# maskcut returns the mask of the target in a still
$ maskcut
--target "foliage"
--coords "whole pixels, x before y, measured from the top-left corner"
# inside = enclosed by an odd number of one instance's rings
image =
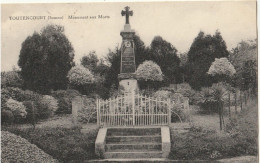
[[[84,86],[93,82],[94,81],[94,77],[92,73],[86,68],[82,66],[74,66],[76,67],[72,67],[72,69],[68,72],[68,76],[69,82],[72,86]]]
[[[4,124],[4,123],[9,124],[13,123],[14,119],[14,115],[13,115],[12,111],[5,109],[1,109],[1,123]]]
[[[89,54],[82,57],[81,61],[81,65],[93,72],[93,70],[94,72],[98,64],[99,59],[98,61],[98,59],[95,51],[91,51],[90,53],[89,51]]]
[[[7,100],[6,105],[7,109],[9,109],[13,114],[15,118],[15,119],[19,121],[20,118],[26,118],[27,113],[26,110],[25,106],[21,103],[23,102],[19,102],[10,98],[10,99]]]
[[[161,81],[163,80],[163,76],[162,72],[160,68],[157,64],[152,61],[146,61],[144,62],[140,65],[139,66],[136,71],[137,76],[139,80],[150,81]]]
[[[109,88],[113,85],[117,86],[115,87],[117,88],[119,84],[118,83],[118,74],[120,74],[121,58],[121,52],[118,46],[117,46],[114,51],[113,51],[109,49],[109,51],[107,55],[106,60],[110,66],[108,71],[105,77],[106,82],[105,85],[106,88],[111,89]]]
[[[84,98],[83,102],[83,106],[78,112],[78,121],[83,123],[96,122],[96,106],[95,99],[91,98]]]
[[[72,99],[77,96],[81,95],[77,90],[69,89],[67,90],[61,90],[53,91],[51,92],[51,96],[52,96],[56,99],[58,100],[58,110],[55,112],[58,114],[71,114],[72,108]]]
[[[150,50],[151,60],[158,64],[160,67],[164,75],[166,84],[175,83],[181,82],[180,81],[180,72],[179,70],[180,60],[177,55],[177,49],[170,43],[165,40],[161,37],[160,36],[156,36],[152,41],[150,47],[151,47]]]
[[[118,74],[120,73],[121,59],[121,52],[119,47],[117,45],[116,48],[113,50],[109,50],[109,51],[106,57],[106,60],[109,66],[105,79],[106,79],[105,87],[108,89],[110,89],[112,85],[116,86],[117,89],[118,85]],[[138,66],[146,60],[148,60],[151,58],[149,54],[149,49],[145,47],[144,43],[138,35],[134,35],[133,42],[134,40],[135,47],[134,52],[135,50],[135,60],[136,66]]]
[[[193,126],[188,133],[181,134],[174,132],[172,136],[172,144],[170,156],[170,159],[179,160],[214,160],[223,158],[227,158],[246,155],[257,155],[257,143],[253,143],[250,139],[244,139],[242,142],[240,138],[235,139],[228,134],[222,132],[218,132],[211,130],[207,130]]]
[[[64,28],[60,26],[56,25],[48,25],[42,29],[41,33],[34,32],[33,36],[28,36],[24,42],[22,43],[22,47],[20,53],[18,64],[21,69],[21,75],[24,80],[24,84],[25,88],[36,91],[42,93],[48,93],[52,89],[54,90],[66,88],[67,84],[67,79],[66,77],[68,72],[74,64],[73,60],[74,56],[74,52],[73,48],[71,44],[67,38],[64,33]]]
[[[37,102],[33,101],[29,101],[31,100],[27,101],[24,101],[23,104],[26,108],[27,115],[26,118],[26,122],[28,122],[32,124],[33,125],[35,125],[37,122],[39,118],[40,120],[39,114],[38,107],[36,107]]]
[[[205,35],[204,32],[199,32],[198,36],[195,38],[192,44],[188,53],[188,59],[186,67],[187,71],[188,69],[187,79],[189,83],[192,88],[198,90],[202,87],[211,86],[214,81],[217,81],[214,78],[207,75],[207,71],[208,71],[212,63],[215,59],[216,58],[228,57],[229,54],[227,50],[226,44],[221,35],[219,31],[216,31],[215,35],[211,36],[212,35]]]
[[[79,127],[75,127],[73,128],[38,128],[34,129],[30,128],[8,128],[8,131],[20,136],[26,139],[33,144],[34,144],[44,151],[46,153],[50,155],[55,159],[57,159],[61,162],[81,162],[85,160],[98,159],[94,152],[95,150],[95,141],[97,134],[97,130],[90,129],[87,134],[82,134]]]
[[[49,111],[50,110],[53,112],[57,111],[58,107],[58,103],[56,99],[53,97],[48,95],[44,95],[42,98],[41,102],[47,106]]]
[[[258,109],[257,104],[255,100],[251,100],[253,101],[250,101],[246,108],[241,111],[238,115],[239,116],[234,116],[230,119],[232,120],[227,124],[225,129],[233,139],[238,140],[239,140],[240,144],[237,149],[239,153],[253,154],[257,154],[257,150],[258,134],[258,122],[255,120],[258,119]]]
[[[188,110],[184,110],[183,104],[181,103],[177,103],[173,104],[173,106],[171,114],[171,122],[180,122],[180,118],[182,122],[188,122],[190,119],[190,112],[189,114]]]
[[[14,70],[6,72],[1,72],[1,88],[10,87],[22,87],[23,83],[23,81],[18,71],[17,70]]]
[[[250,90],[252,94],[253,95],[257,95],[257,45],[256,40],[253,40],[249,41],[241,41],[236,48],[233,49],[230,54],[230,58],[231,62],[234,66],[237,73],[233,80],[233,84],[237,87],[238,87],[242,90]]]
[[[233,65],[229,62],[227,58],[223,57],[225,58],[219,58],[221,59],[215,58],[215,60],[210,67],[208,71],[208,74],[213,76],[218,75],[225,75],[230,77],[234,75],[236,72],[236,70],[235,70]]]
[[[154,99],[155,98],[166,100],[169,99],[172,95],[170,94],[173,94],[169,91],[163,90],[158,90],[160,91],[156,91],[153,95]]]
[[[177,88],[176,92],[179,93],[185,97],[188,97],[189,99],[189,101],[192,105],[195,101],[194,97],[196,92],[194,91],[196,90],[192,89],[188,83],[182,83],[177,85]]]

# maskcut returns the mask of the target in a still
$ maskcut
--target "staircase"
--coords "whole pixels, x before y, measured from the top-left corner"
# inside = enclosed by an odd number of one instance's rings
[[[107,134],[105,140],[105,149],[104,158],[109,159],[126,159],[130,158],[133,159],[137,159],[142,158],[140,159],[149,158],[161,158],[163,157],[162,150],[162,145],[161,128],[108,128],[107,130]]]

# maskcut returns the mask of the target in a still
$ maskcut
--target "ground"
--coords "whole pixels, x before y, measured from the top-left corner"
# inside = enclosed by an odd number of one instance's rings
[[[219,135],[225,138],[227,136],[223,136],[223,134],[226,135],[223,131],[221,132],[220,133],[219,126],[219,119],[218,114],[212,114],[208,115],[204,114],[199,114],[198,110],[194,109],[191,112],[191,122],[189,123],[180,124],[174,123],[170,125],[171,129],[177,128],[179,127],[181,128],[189,126],[191,127],[193,126],[200,127],[207,130],[213,130],[217,131],[217,135]],[[52,130],[56,128],[60,129],[61,128],[68,129],[73,128],[78,126],[77,124],[73,124],[72,121],[72,116],[70,115],[64,115],[62,116],[56,116],[47,120],[39,122],[36,126],[36,128],[41,130],[41,129],[45,130],[48,128],[52,128]],[[220,160],[220,161],[225,162],[256,162],[257,158],[256,156],[248,156],[234,157],[233,155],[233,158],[225,159]],[[196,132],[195,135],[194,135],[193,130],[192,132],[184,134],[183,133],[183,137],[187,136],[188,139],[184,138],[179,138],[179,140],[189,140],[189,141],[193,139],[195,137],[196,139]],[[210,143],[212,138],[214,138],[214,132],[209,138],[203,139],[199,139],[203,145],[207,145],[207,143]],[[84,128],[89,130],[90,131],[94,129],[95,130],[99,127],[95,124],[87,124]],[[28,129],[32,128],[32,125],[28,124],[24,125],[17,125],[14,127],[18,128],[23,129]],[[182,154],[186,152],[184,148],[188,145],[189,147],[189,143],[184,144],[180,143],[182,144],[177,145],[177,147],[181,147],[180,150],[182,150]],[[229,123],[229,118],[226,113],[225,119],[225,123]],[[258,116],[254,114],[250,114],[250,118],[249,116],[248,119],[254,119],[256,118],[251,115]],[[235,113],[234,109],[232,109],[232,116],[236,114],[233,113]],[[196,150],[196,148],[192,147],[194,149],[192,149],[187,152],[192,152],[192,150]],[[173,151],[172,155],[173,154],[178,154]],[[75,138],[74,140],[78,139],[78,138],[74,136]],[[220,157],[223,158],[227,158],[225,155],[224,157]],[[188,153],[185,157],[189,155]],[[182,159],[180,158],[176,158],[177,159]],[[189,139],[190,136],[191,138],[190,140]],[[171,158],[171,159],[175,159],[175,158]],[[194,143],[194,139],[193,142],[191,143]],[[196,151],[195,154],[196,156]],[[65,160],[65,155],[64,158]]]

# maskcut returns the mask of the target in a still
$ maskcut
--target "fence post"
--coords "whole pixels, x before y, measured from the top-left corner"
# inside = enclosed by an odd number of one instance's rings
[[[99,99],[97,97],[96,102],[96,107],[97,111],[96,109],[97,113],[97,125],[100,126],[100,116],[99,112],[100,114],[99,109],[100,111],[99,106]]]
[[[135,95],[133,90],[132,93],[132,105],[133,119],[133,127],[135,124]]]
[[[168,105],[168,123],[170,126],[171,120],[171,102],[169,98],[167,99]]]

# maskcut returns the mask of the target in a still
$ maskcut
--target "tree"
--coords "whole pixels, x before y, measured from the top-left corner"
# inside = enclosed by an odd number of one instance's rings
[[[23,79],[22,79],[19,71],[14,69],[15,70],[5,72],[1,72],[1,86],[2,88],[7,87],[19,87],[21,88],[23,84]]]
[[[187,76],[189,77],[188,80],[189,83],[193,89],[199,89],[202,87],[207,87],[212,85],[212,84],[216,79],[213,78],[207,75],[207,71],[208,71],[211,64],[215,59],[216,58],[228,57],[229,53],[228,53],[226,45],[219,31],[216,31],[215,35],[211,36],[212,35],[205,35],[204,32],[199,32],[198,36],[195,38],[190,48],[188,53],[188,57],[187,66],[188,72]]]
[[[138,80],[139,80],[147,82],[148,89],[148,91],[151,83],[152,82],[157,81],[161,81],[163,80],[163,76],[162,72],[160,68],[157,64],[152,61],[145,61],[145,62],[139,65],[136,71],[136,73]]]
[[[144,43],[138,35],[135,35],[133,39],[135,45],[134,47],[135,55],[135,59],[136,67],[137,67],[146,60],[150,60],[151,58],[151,56],[149,54],[149,48],[145,47],[145,44]]]
[[[214,84],[212,87],[214,91],[213,94],[214,99],[217,101],[219,109],[220,126],[220,130],[222,130],[222,126],[224,125],[223,110],[224,101],[223,99],[228,92],[229,102],[230,105],[230,93],[228,90],[232,91],[231,90],[231,86],[226,84],[228,82],[229,84],[230,79],[236,72],[233,65],[229,62],[227,58],[224,58],[226,57],[218,59],[217,57],[215,60],[212,64],[209,69],[208,74],[214,76],[218,76],[222,77],[223,82],[225,82],[224,84],[222,83]],[[231,118],[230,106],[229,107],[229,114]],[[223,88],[225,87],[226,89]]]
[[[223,75],[229,77],[233,76],[236,72],[236,71],[233,65],[229,62],[227,58],[224,57],[219,59],[217,58],[215,58],[215,60],[210,67],[207,73],[210,75],[214,76],[219,75]]]
[[[228,83],[227,89],[229,94],[228,93],[229,99],[229,115],[231,119],[231,113],[230,109],[231,109],[230,103],[230,99],[231,95],[230,95],[233,91],[233,89],[230,84],[232,76],[236,73],[236,71],[233,65],[229,62],[227,58],[223,57],[225,58],[219,58],[221,59],[216,58],[214,62],[212,64],[207,73],[212,76],[218,76],[218,81],[222,81],[223,82]],[[222,116],[223,118],[223,115],[219,115]],[[224,112],[219,112],[222,113]]]
[[[87,93],[87,91],[91,88],[89,87],[94,81],[94,75],[86,68],[80,65],[81,66],[77,66],[73,67],[72,68],[68,73],[68,77],[69,83],[71,87],[76,89],[82,93]]]
[[[228,96],[227,85],[224,83],[215,83],[217,84],[213,84],[212,89],[213,90],[212,95],[213,98],[212,99],[218,103],[220,124],[220,130],[222,130],[224,125],[224,119],[223,115],[224,102],[227,101]]]
[[[233,80],[234,82],[234,86],[236,86],[240,88],[240,90],[248,90],[250,91],[252,95],[257,95],[257,47],[256,40],[253,40],[249,41],[241,41],[236,48],[232,49],[231,53],[230,54],[230,60],[231,62],[234,66],[237,73]]]
[[[71,44],[67,38],[64,33],[64,29],[62,26],[54,25],[48,25],[41,30],[41,33],[34,32],[33,36],[28,36],[24,42],[22,43],[22,47],[20,52],[18,64],[21,69],[21,75],[24,80],[24,84],[25,88],[39,92],[44,93],[49,93],[51,89],[55,90],[60,89],[65,89],[67,86],[67,82],[68,82],[66,77],[68,72],[74,64],[73,60],[74,56],[74,52],[73,48]]]
[[[180,70],[182,77],[182,82],[183,84],[186,80],[184,79],[186,79],[187,69],[187,65],[186,67],[188,59],[187,53],[183,53],[181,54],[180,55]]]
[[[87,67],[90,71],[94,72],[98,64],[99,59],[98,59],[95,51],[91,51],[87,56],[83,56],[81,60],[81,65],[85,67],[86,69]]]
[[[177,55],[177,49],[170,43],[165,40],[161,37],[160,36],[156,36],[151,43],[150,48],[151,46],[150,50],[151,60],[158,64],[160,67],[164,75],[166,84],[175,83],[177,83],[181,81],[181,75],[179,70],[180,60]]]

